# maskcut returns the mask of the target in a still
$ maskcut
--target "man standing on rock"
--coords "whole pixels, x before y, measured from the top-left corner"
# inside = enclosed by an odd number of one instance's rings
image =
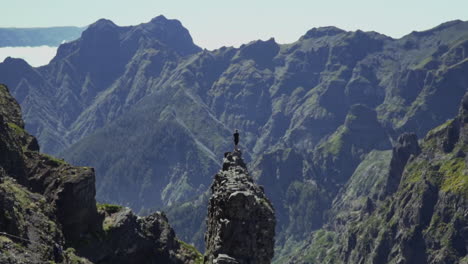
[[[235,133],[233,134],[235,147],[235,151],[238,151],[239,135],[238,129],[235,129]]]

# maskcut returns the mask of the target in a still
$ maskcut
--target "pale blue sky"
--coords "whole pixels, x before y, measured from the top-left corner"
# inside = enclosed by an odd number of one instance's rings
[[[1,0],[1,11],[0,27],[40,27],[73,25],[78,26],[85,26],[101,18],[109,18],[119,25],[133,25],[148,21],[155,16],[162,14],[168,18],[180,20],[190,32],[196,44],[204,48],[212,49],[224,46],[236,46],[253,40],[274,37],[279,43],[290,43],[296,40],[308,30],[315,27],[332,25],[348,30],[376,31],[394,37],[400,37],[414,30],[425,30],[447,21],[457,19],[468,20],[468,0],[325,0],[321,1],[313,0],[170,0],[163,1],[153,0],[8,0]]]

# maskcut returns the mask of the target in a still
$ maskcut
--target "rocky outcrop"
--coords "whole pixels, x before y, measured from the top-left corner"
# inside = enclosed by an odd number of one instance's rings
[[[264,41],[258,40],[242,46],[239,51],[237,60],[246,59],[250,59],[254,61],[258,66],[262,68],[269,67],[273,66],[273,58],[279,53],[280,47],[272,37],[270,40]]]
[[[178,22],[159,17],[148,23],[132,27],[118,27],[107,21],[99,21],[79,40],[61,45],[55,59],[47,66],[33,69],[23,61],[10,59],[0,64],[1,81],[7,83],[25,111],[28,129],[38,136],[44,151],[51,153],[62,153],[66,159],[76,164],[94,166],[97,173],[98,199],[127,204],[138,211],[144,208],[160,208],[182,203],[208,190],[211,175],[217,170],[216,155],[221,155],[228,143],[228,127],[243,130],[243,147],[254,162],[269,152],[290,147],[300,155],[307,173],[291,175],[295,169],[282,169],[278,175],[266,173],[259,178],[272,177],[268,182],[281,183],[277,197],[290,197],[284,206],[275,206],[278,216],[287,215],[298,220],[290,229],[278,229],[287,239],[280,240],[279,247],[290,241],[291,229],[306,235],[324,222],[318,207],[328,208],[338,192],[348,181],[357,167],[374,147],[385,141],[380,131],[390,135],[413,131],[421,138],[431,128],[456,115],[457,105],[468,85],[468,22],[448,24],[434,31],[410,34],[400,39],[394,39],[372,32],[349,32],[333,28],[313,29],[295,43],[280,46],[272,40],[254,42],[239,48],[222,48],[214,51],[200,50],[191,41],[188,33]],[[194,242],[199,239],[201,225],[179,224],[176,229]],[[205,210],[187,216],[187,222],[201,223],[205,214]],[[319,202],[308,197],[323,197],[323,192],[329,195]],[[323,146],[312,158],[310,152],[318,146]],[[305,185],[299,197],[294,191]],[[123,144],[114,144],[122,138],[128,138]],[[449,142],[455,142],[456,134],[451,134]],[[374,115],[383,129],[375,126]],[[356,103],[371,109],[356,107]],[[447,151],[454,145],[446,144]],[[295,206],[293,214],[288,210]]]
[[[314,173],[314,177],[328,185],[332,186],[345,183],[353,173],[356,168],[365,157],[366,154],[373,150],[383,150],[387,149],[391,146],[388,133],[382,125],[378,121],[376,112],[372,109],[364,105],[356,104],[351,107],[346,117],[344,125],[340,126],[327,140],[317,146],[314,152],[314,164],[318,173]]]
[[[102,231],[96,235],[87,237],[86,242],[79,246],[78,252],[94,263],[180,263],[178,264],[201,262],[202,256],[193,247],[177,240],[174,231],[170,226],[164,213],[157,212],[145,217],[138,217],[128,208],[112,205],[98,205],[100,215],[103,217],[102,226]]]
[[[262,264],[270,263],[274,255],[275,217],[274,210],[271,203],[265,195],[262,187],[256,185],[250,175],[239,151],[231,153],[226,153],[221,171],[215,175],[214,181],[211,187],[212,195],[209,202],[205,240],[206,246],[205,259],[206,263],[228,264],[246,264],[255,263]]]
[[[390,164],[390,169],[386,185],[386,189],[383,197],[387,195],[391,194],[397,190],[404,168],[406,164],[412,155],[417,156],[421,151],[416,134],[412,133],[404,133],[399,137],[397,142],[392,151],[392,158]]]
[[[24,130],[24,124],[21,118],[19,106],[9,93],[5,86],[0,85],[0,238],[0,263],[18,264],[23,263],[143,263],[193,263],[202,261],[202,256],[195,248],[176,239],[175,234],[164,214],[155,213],[147,217],[140,218],[136,216],[127,208],[109,205],[96,206],[95,193],[95,178],[94,169],[86,167],[75,167],[62,160],[40,153],[36,140]]]
[[[6,122],[13,123],[21,128],[24,128],[24,123],[21,117],[21,111],[20,107],[16,101],[11,95],[8,89],[5,85],[0,85],[0,107],[0,115],[2,119],[0,121]]]
[[[389,192],[387,197],[372,204],[370,211],[366,205],[360,211],[352,212],[360,216],[354,219],[349,217],[341,225],[339,229],[330,226],[326,229],[315,233],[305,248],[297,255],[291,259],[291,263],[391,263],[408,264],[412,263],[439,264],[466,263],[468,251],[468,218],[468,174],[467,167],[468,161],[466,153],[468,146],[466,139],[468,126],[466,115],[468,108],[468,93],[463,99],[456,117],[431,130],[418,146],[415,135],[403,134],[393,151],[392,164],[398,157],[400,167],[390,167],[389,171],[396,173],[402,172],[395,192]],[[387,190],[377,180],[367,179],[374,182],[373,187]],[[379,176],[370,174],[371,177]]]
[[[128,27],[119,27],[109,20],[101,19],[90,25],[83,31],[80,38],[63,44],[58,47],[57,54],[48,66],[33,68],[23,60],[7,58],[0,66],[1,82],[7,84],[25,111],[24,119],[26,120],[28,131],[37,136],[45,152],[56,154],[66,146],[72,144],[78,139],[74,135],[64,136],[66,130],[79,126],[80,133],[85,131],[90,132],[102,126],[103,122],[113,120],[131,106],[150,93],[151,83],[163,75],[165,70],[175,68],[180,58],[201,51],[199,47],[195,45],[187,29],[178,21],[159,16],[147,23]],[[120,96],[107,96],[101,93],[108,88]],[[106,112],[105,117],[98,117],[93,115],[101,111]],[[86,108],[97,108],[89,111],[93,116],[84,115]],[[137,75],[141,75],[135,81],[127,82],[128,77],[133,78]],[[105,105],[97,106],[96,102],[101,100],[106,101]],[[125,107],[114,108],[115,103]],[[90,122],[96,125],[81,125]]]

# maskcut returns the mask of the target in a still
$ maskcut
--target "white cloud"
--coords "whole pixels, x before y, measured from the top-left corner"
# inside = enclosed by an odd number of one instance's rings
[[[51,59],[55,56],[57,51],[57,47],[43,46],[37,47],[6,47],[0,48],[0,62],[2,62],[5,58],[10,57],[17,58],[21,58],[25,60],[32,66],[37,67],[45,65],[49,63]]]

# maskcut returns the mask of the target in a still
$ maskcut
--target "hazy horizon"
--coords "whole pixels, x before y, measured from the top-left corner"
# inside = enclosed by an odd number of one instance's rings
[[[463,0],[439,1],[424,1],[420,0],[408,1],[399,0],[391,1],[359,0],[355,1],[333,0],[329,1],[299,0],[284,2],[274,2],[263,0],[252,1],[240,0],[235,3],[224,3],[217,0],[206,0],[197,2],[180,0],[168,1],[140,0],[129,1],[117,0],[102,0],[98,2],[89,0],[71,1],[50,0],[44,1],[24,0],[9,3],[3,6],[3,18],[0,22],[0,27],[25,27],[86,26],[102,18],[110,19],[119,26],[135,25],[147,22],[159,15],[178,20],[189,30],[195,43],[201,47],[211,50],[225,46],[238,46],[253,40],[274,38],[279,43],[292,43],[312,27],[333,26],[350,31],[360,30],[378,32],[394,38],[399,38],[415,30],[419,31],[426,30],[445,22],[458,19],[468,21],[468,2]]]
[[[459,20],[468,21],[468,13],[464,12],[468,7],[468,1],[456,0],[442,2],[433,0],[427,1],[416,0],[409,2],[401,0],[389,1],[360,0],[352,2],[343,0],[319,1],[298,0],[286,2],[274,2],[263,0],[252,2],[240,0],[235,3],[222,3],[218,0],[206,0],[199,2],[176,0],[169,2],[146,0],[125,1],[121,0],[102,0],[96,3],[90,0],[72,1],[49,0],[45,1],[25,0],[7,3],[3,7],[3,18],[0,22],[1,28],[28,28],[74,26],[81,27],[89,25],[102,18],[110,19],[119,26],[136,25],[147,22],[160,14],[169,19],[177,19],[188,29],[196,45],[209,50],[213,50],[225,46],[239,46],[258,39],[265,40],[273,37],[280,44],[293,43],[313,27],[333,26],[349,31],[361,30],[366,31],[374,31],[397,39],[414,31],[422,31],[430,29],[448,21]],[[23,58],[35,67],[49,63],[55,54],[57,48],[15,48],[0,48],[0,62],[7,56]]]
[[[2,62],[8,57],[25,59],[31,66],[36,67],[47,65],[54,56],[55,58],[56,52],[58,47],[42,46],[36,47],[4,47],[0,48],[0,62]]]
[[[0,47],[0,62],[2,62],[8,57],[19,58],[23,59],[29,63],[32,67],[38,67],[46,65],[55,57],[58,47],[48,46],[45,45],[41,46],[36,46],[32,47],[30,46],[8,47]],[[442,24],[448,22],[456,20],[455,18],[454,20],[450,20],[437,24],[425,29],[417,30],[420,31],[424,31],[429,30]],[[240,44],[232,46],[237,48],[243,44],[246,44],[252,41],[259,40],[257,39],[253,39]],[[298,40],[285,43],[279,42],[275,37],[275,41],[281,44],[289,44],[294,42]],[[413,30],[397,38],[403,37],[416,30]],[[298,38],[306,33],[310,28],[302,33]],[[150,22],[149,21],[145,21],[134,25]],[[116,23],[119,26],[130,26],[128,25],[120,25]],[[385,33],[379,32],[378,33],[386,35]],[[270,38],[266,38],[261,40],[266,40]],[[202,48],[206,48],[207,47],[199,46]],[[175,19],[171,18],[165,17],[168,19]],[[328,25],[331,26],[338,27],[333,25]],[[355,29],[358,30],[363,30],[361,29]],[[389,36],[395,38],[397,37]],[[342,28],[340,29],[347,30]],[[217,49],[222,47],[218,47]]]

